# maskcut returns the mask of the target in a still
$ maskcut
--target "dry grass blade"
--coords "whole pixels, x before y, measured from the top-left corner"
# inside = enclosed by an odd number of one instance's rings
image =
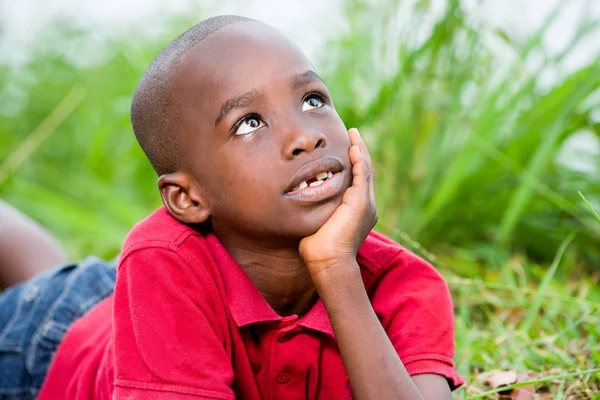
[[[556,380],[564,380],[576,377],[598,373],[600,372],[600,368],[595,368],[582,371],[578,371],[570,373],[552,376],[549,376],[538,379],[522,382],[516,383],[512,385],[505,386],[472,396],[468,397],[467,400],[472,400],[486,397],[491,395],[510,390],[515,389],[522,387],[544,383],[549,382]]]

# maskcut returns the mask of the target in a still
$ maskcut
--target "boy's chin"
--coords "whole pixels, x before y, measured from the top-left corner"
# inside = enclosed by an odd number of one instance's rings
[[[315,234],[331,217],[339,205],[337,201],[331,203],[325,204],[304,216],[297,226],[297,236],[301,238]]]

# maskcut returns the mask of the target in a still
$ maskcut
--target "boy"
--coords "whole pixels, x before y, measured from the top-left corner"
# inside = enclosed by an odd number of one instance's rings
[[[106,297],[71,325],[54,357],[38,399],[49,399],[451,399],[450,391],[463,383],[453,368],[453,314],[447,286],[431,267],[390,240],[371,231],[377,219],[373,186],[373,168],[366,147],[355,128],[347,132],[331,101],[327,88],[303,54],[277,31],[261,23],[241,17],[225,16],[208,19],[180,36],[159,54],[141,79],[132,101],[132,125],[137,138],[159,176],[158,185],[164,206],[131,230],[120,256],[114,294],[106,295],[102,284],[86,306]]]

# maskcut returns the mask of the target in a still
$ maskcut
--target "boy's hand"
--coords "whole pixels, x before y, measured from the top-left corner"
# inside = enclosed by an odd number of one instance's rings
[[[300,240],[299,251],[309,271],[313,283],[329,317],[354,397],[362,399],[388,399],[425,400],[417,386],[408,373],[373,309],[362,280],[356,257],[359,248],[378,219],[374,195],[373,166],[367,149],[356,129],[350,129],[349,134],[352,145],[349,150],[353,177],[351,186],[344,193],[342,202],[321,228],[314,234]],[[444,377],[429,374],[426,378],[419,378],[420,384],[428,390],[428,399],[452,399],[449,388]]]
[[[301,240],[299,247],[299,253],[304,260],[314,281],[320,279],[324,271],[336,266],[348,266],[350,262],[355,263],[357,251],[377,221],[378,215],[375,202],[374,187],[374,168],[366,146],[359,134],[357,129],[353,128],[348,131],[351,143],[349,151],[353,177],[351,186],[344,193],[342,202],[328,220],[316,233]]]

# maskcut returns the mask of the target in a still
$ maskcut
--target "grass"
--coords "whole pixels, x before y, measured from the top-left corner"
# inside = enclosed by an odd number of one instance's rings
[[[576,247],[590,266],[598,263],[598,253],[590,248],[598,242],[599,228],[580,205],[577,190],[600,194],[598,176],[577,174],[554,161],[566,139],[582,129],[599,130],[589,114],[598,107],[598,101],[588,101],[600,85],[600,60],[596,60],[544,90],[540,89],[539,74],[560,65],[569,52],[548,59],[534,71],[526,69],[527,60],[540,51],[540,39],[552,24],[552,16],[539,33],[523,44],[505,42],[508,51],[515,55],[515,61],[509,65],[496,59],[481,38],[493,33],[486,26],[473,27],[457,1],[449,1],[447,11],[432,28],[431,36],[416,45],[410,33],[399,32],[389,3],[380,3],[380,8],[367,13],[362,2],[349,2],[352,36],[336,42],[327,67],[329,81],[333,82],[336,103],[349,125],[361,127],[370,144],[379,175],[378,203],[382,216],[381,229],[387,232],[405,232],[434,253],[456,246],[472,251],[506,249],[495,254],[500,265],[515,251],[549,262],[561,239],[573,231],[578,231]],[[583,21],[575,42],[599,21]],[[412,18],[416,27],[428,11],[415,8]]]
[[[539,392],[549,394],[552,399],[591,398],[592,394],[600,392],[600,371],[597,367],[600,361],[600,319],[600,292],[598,288],[598,276],[591,278],[582,278],[576,283],[560,283],[555,280],[565,250],[572,237],[567,237],[560,248],[550,269],[545,271],[538,267],[516,259],[501,271],[510,283],[503,284],[489,284],[490,278],[470,279],[451,276],[447,277],[453,294],[457,311],[456,327],[457,345],[457,363],[459,370],[468,380],[467,385],[456,393],[456,398],[464,399],[477,398],[493,398],[497,390],[491,390],[482,378],[484,373],[494,370],[511,370],[519,373],[528,372],[529,378],[521,386],[534,385]],[[531,282],[525,273],[526,269],[544,274]],[[535,286],[535,281],[542,282]]]
[[[582,199],[590,209],[599,222],[600,222],[600,216],[592,206],[586,198],[581,192],[578,192],[580,196]]]
[[[332,39],[316,64],[332,92],[336,107],[348,127],[357,126],[368,143],[377,171],[378,229],[435,264],[445,275],[452,290],[456,312],[457,367],[468,383],[456,393],[456,398],[495,398],[481,375],[495,369],[528,372],[537,389],[557,399],[590,398],[600,390],[600,329],[599,312],[600,219],[595,211],[600,203],[600,174],[580,172],[560,163],[557,158],[570,138],[584,131],[600,137],[600,125],[594,115],[600,107],[600,61],[598,57],[548,84],[539,78],[546,72],[564,70],[565,61],[600,21],[582,19],[570,44],[559,54],[547,54],[542,45],[543,36],[551,29],[564,4],[560,2],[539,30],[523,41],[467,15],[458,0],[448,0],[444,11],[433,19],[428,2],[370,1],[345,0],[344,13],[349,30]],[[114,258],[129,228],[161,203],[155,189],[156,178],[135,141],[129,123],[129,100],[140,75],[159,49],[184,28],[195,22],[186,17],[169,21],[170,31],[159,41],[140,38],[133,32],[127,37],[113,37],[64,20],[47,28],[30,62],[15,70],[0,61],[0,142],[0,196],[41,222],[59,237],[74,260],[90,254]],[[107,57],[95,64],[77,63],[56,50],[72,48],[99,34],[106,39]]]
[[[539,267],[523,264],[523,260],[515,259],[503,269],[502,274],[510,283],[505,284],[487,283],[498,279],[468,279],[451,276],[447,277],[458,309],[456,323],[458,369],[469,379],[467,385],[456,393],[456,398],[465,399],[496,398],[497,394],[512,389],[529,386],[553,399],[596,399],[600,390],[600,326],[600,305],[599,274],[567,281],[563,275],[557,283],[555,279],[567,248],[575,236],[569,235],[562,243],[551,265],[545,272]],[[497,389],[490,389],[482,377],[491,370],[512,370],[520,373],[527,372],[527,380]],[[537,271],[544,274],[532,280],[538,284],[528,282],[526,271]],[[579,195],[597,217],[596,212],[580,191]]]

